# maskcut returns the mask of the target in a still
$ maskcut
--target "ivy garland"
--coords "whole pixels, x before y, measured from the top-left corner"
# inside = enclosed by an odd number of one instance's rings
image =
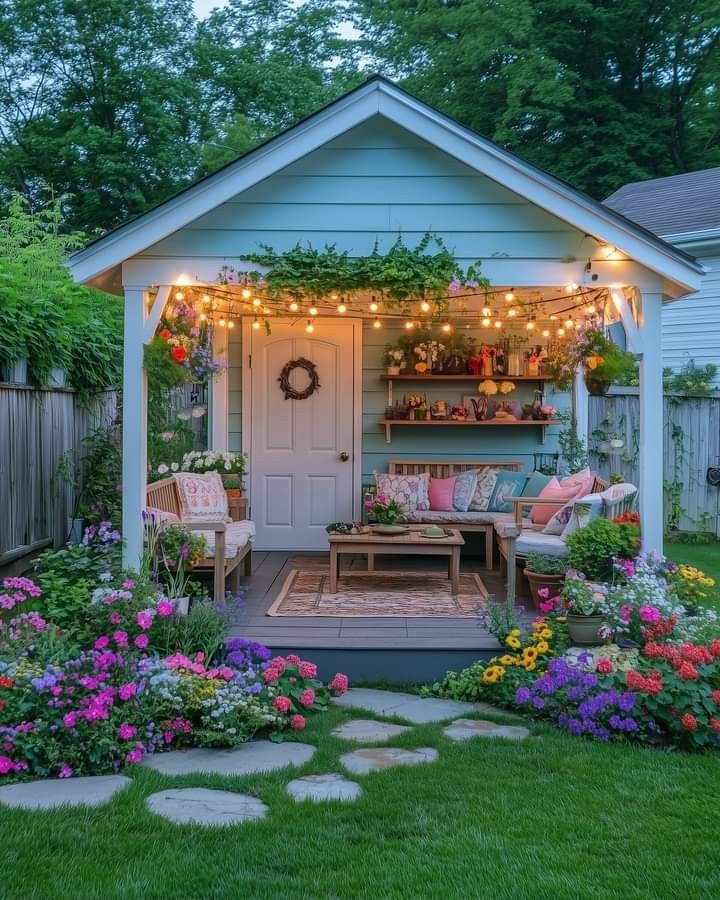
[[[476,263],[463,270],[440,237],[428,231],[413,250],[408,248],[400,236],[386,253],[380,253],[377,240],[370,256],[351,257],[349,251],[338,251],[335,244],[325,246],[323,251],[297,244],[289,250],[281,253],[267,245],[262,245],[262,253],[246,255],[247,260],[268,269],[262,276],[257,272],[245,273],[252,282],[263,282],[269,297],[280,299],[289,297],[295,300],[317,300],[335,294],[375,293],[389,305],[402,307],[411,300],[425,299],[435,301],[437,313],[447,308],[447,295],[452,286],[488,287],[490,282],[479,275],[480,262]]]

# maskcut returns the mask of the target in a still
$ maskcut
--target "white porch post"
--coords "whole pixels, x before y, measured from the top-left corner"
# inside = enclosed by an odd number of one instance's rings
[[[211,379],[208,389],[209,395],[209,415],[208,438],[210,449],[220,452],[225,452],[228,448],[228,370],[227,365],[216,379]],[[213,355],[228,364],[228,332],[226,328],[215,327],[213,331]]]
[[[662,293],[643,293],[638,349],[642,352],[640,371],[640,441],[639,476],[640,507],[643,549],[662,552],[664,524],[663,507],[663,447],[664,429],[661,328]]]
[[[572,400],[573,404],[573,412],[577,435],[586,450],[588,449],[589,425],[589,394],[584,380],[585,370],[584,366],[579,366],[575,375]]]
[[[123,563],[126,567],[135,568],[139,565],[143,549],[143,534],[142,511],[145,505],[147,461],[147,381],[143,364],[144,342],[144,327],[147,316],[148,297],[145,288],[131,286],[125,287],[124,326],[123,413],[122,468],[122,506],[124,546]]]

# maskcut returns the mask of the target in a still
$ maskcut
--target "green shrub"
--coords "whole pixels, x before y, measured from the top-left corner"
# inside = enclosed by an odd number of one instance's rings
[[[570,568],[583,573],[589,578],[600,581],[609,581],[613,573],[613,558],[623,556],[627,546],[627,541],[621,526],[605,518],[597,518],[584,527],[578,529],[567,538],[569,553],[568,561]]]

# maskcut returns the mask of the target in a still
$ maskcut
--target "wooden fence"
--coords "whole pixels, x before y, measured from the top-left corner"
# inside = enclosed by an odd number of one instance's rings
[[[664,402],[664,432],[663,461],[665,496],[665,520],[669,527],[692,531],[710,531],[720,537],[720,489],[709,484],[707,478],[708,468],[720,466],[720,398],[691,398],[666,396]],[[620,473],[629,481],[637,484],[639,468],[640,415],[637,388],[616,389],[609,397],[589,397],[589,446],[592,462],[605,477],[615,472]],[[623,441],[623,447],[613,446],[613,442]]]
[[[83,403],[75,392],[70,390],[40,390],[24,386],[0,384],[0,566],[33,550],[45,546],[60,546],[67,539],[75,502],[73,487],[62,478],[58,470],[65,454],[71,454],[75,462],[82,446],[82,438],[94,428],[110,424],[116,415],[116,395],[110,392],[97,394],[89,401]]]

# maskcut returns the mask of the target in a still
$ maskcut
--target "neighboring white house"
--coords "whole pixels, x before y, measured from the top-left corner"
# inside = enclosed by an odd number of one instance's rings
[[[695,257],[704,265],[707,271],[700,290],[679,302],[665,304],[662,311],[662,349],[664,365],[678,370],[690,360],[701,366],[711,363],[719,367],[716,383],[720,388],[720,167],[628,184],[603,201],[606,205]]]

